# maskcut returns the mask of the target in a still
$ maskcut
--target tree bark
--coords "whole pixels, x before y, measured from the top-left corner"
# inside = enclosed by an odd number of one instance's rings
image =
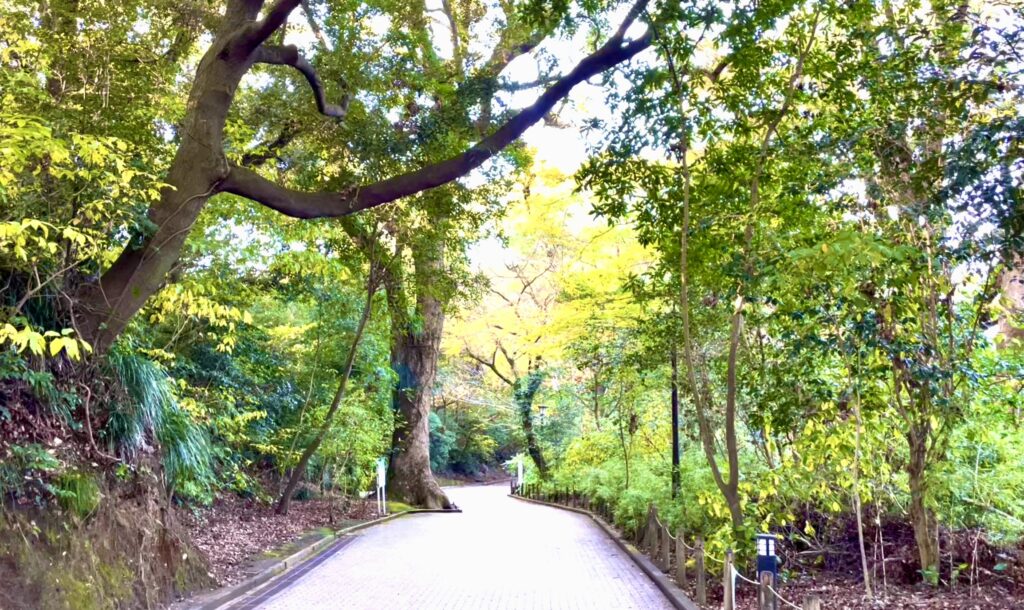
[[[78,331],[98,351],[105,351],[147,299],[159,289],[167,273],[176,262],[188,233],[206,202],[216,191],[229,170],[222,144],[225,121],[240,80],[252,65],[252,51],[238,41],[239,32],[256,18],[260,6],[236,0],[228,5],[223,24],[199,64],[190,94],[185,116],[179,130],[181,142],[171,165],[158,203],[149,210],[149,220],[157,229],[138,243],[129,243],[114,264],[94,283],[84,286],[77,301],[81,309],[75,313]]]
[[[857,526],[859,548],[862,572],[864,581],[865,593],[869,598],[873,597],[872,584],[866,555],[862,511],[862,501],[860,491],[861,436],[862,420],[859,378],[856,382],[854,398],[855,422],[855,450],[853,480],[853,500]]]
[[[922,576],[928,571],[937,572],[939,564],[939,553],[937,539],[937,527],[934,514],[926,505],[928,483],[926,479],[928,424],[913,423],[907,434],[910,456],[907,468],[911,498],[910,507],[910,517],[918,550]]]
[[[393,396],[393,404],[397,418],[393,434],[392,453],[388,468],[387,492],[390,498],[425,508],[449,508],[453,506],[434,479],[430,466],[429,443],[429,416],[444,321],[443,302],[431,291],[430,280],[444,273],[443,256],[443,242],[439,241],[426,249],[435,248],[432,252],[421,250],[414,253],[416,268],[416,312],[419,324],[411,322],[400,291],[404,289],[399,278],[393,276],[386,283],[392,315],[392,366],[398,378]]]

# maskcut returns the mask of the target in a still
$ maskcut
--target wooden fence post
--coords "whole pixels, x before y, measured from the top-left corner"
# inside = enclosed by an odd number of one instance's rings
[[[803,610],[821,610],[821,603],[820,598],[816,595],[811,595],[805,599],[802,605]]]
[[[659,560],[658,555],[660,540],[660,533],[657,527],[657,511],[656,507],[652,505],[649,513],[649,517],[647,525],[647,531],[645,535],[647,542],[647,548],[648,554],[653,563],[657,564]]]
[[[665,572],[669,572],[671,569],[671,560],[670,556],[671,548],[671,536],[667,526],[662,526],[661,538],[662,542],[660,556],[661,559],[659,567]]]
[[[650,540],[650,528],[652,520],[652,512],[654,509],[654,505],[649,505],[646,519],[643,525],[639,530],[639,534],[637,542],[640,550],[646,552],[649,550]]]
[[[733,567],[733,553],[732,549],[727,549],[725,557],[725,562],[723,572],[723,610],[734,610],[735,606],[733,597],[734,593],[733,586],[733,577],[732,573]]]
[[[658,530],[658,512],[656,507],[652,503],[648,528],[648,535],[651,542],[649,551],[651,559],[656,563],[658,561],[657,557],[658,547],[660,543],[660,533]]]
[[[676,581],[679,587],[686,588],[686,549],[684,541],[684,529],[681,527],[677,529],[676,548]]]
[[[707,601],[706,594],[706,576],[704,558],[704,545],[702,535],[698,535],[696,542],[695,551],[696,590],[697,602],[700,606],[705,606]]]
[[[765,571],[760,573],[759,582],[759,592],[758,596],[759,606],[759,610],[775,610],[775,596],[771,589],[773,577],[771,572]]]

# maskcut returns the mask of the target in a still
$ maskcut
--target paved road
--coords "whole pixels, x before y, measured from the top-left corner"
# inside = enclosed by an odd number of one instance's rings
[[[431,610],[542,609],[546,610],[649,609],[672,608],[662,594],[613,542],[585,516],[507,498],[507,486],[499,485],[448,489],[451,499],[465,511],[461,514],[420,514],[407,516],[357,533],[342,548],[282,590],[265,600],[252,600],[244,607],[271,610],[343,609],[348,610],[420,609]]]

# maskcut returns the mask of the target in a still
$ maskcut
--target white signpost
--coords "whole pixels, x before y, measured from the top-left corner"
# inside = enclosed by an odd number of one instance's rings
[[[387,510],[385,493],[387,464],[386,458],[380,457],[377,461],[377,487],[376,491],[378,514],[387,514]]]

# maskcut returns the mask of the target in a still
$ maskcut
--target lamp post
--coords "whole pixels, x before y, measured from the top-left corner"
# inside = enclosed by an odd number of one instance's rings
[[[546,413],[548,406],[541,404],[543,405],[538,405],[539,415],[539,425],[543,426],[546,422]]]

